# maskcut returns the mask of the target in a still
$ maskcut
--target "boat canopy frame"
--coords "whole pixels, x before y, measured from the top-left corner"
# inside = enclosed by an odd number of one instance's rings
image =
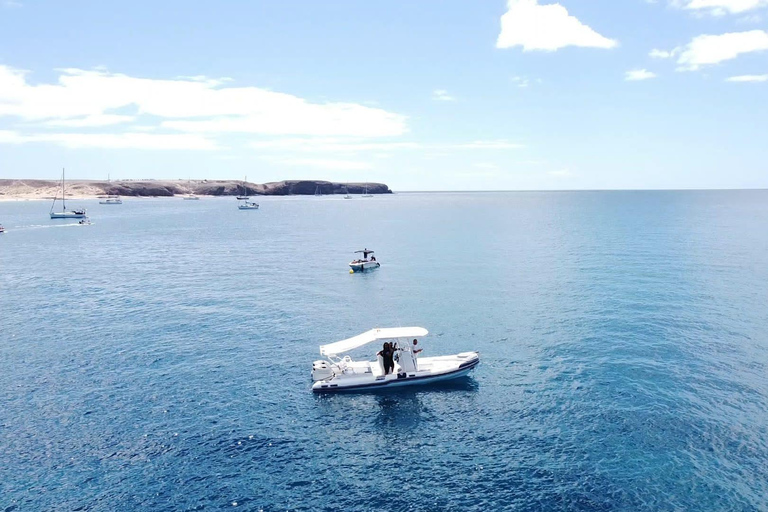
[[[399,327],[397,328],[379,328],[370,330],[353,337],[333,343],[320,346],[320,354],[329,357],[337,356],[374,342],[382,340],[425,337],[428,333],[428,330],[422,327]]]

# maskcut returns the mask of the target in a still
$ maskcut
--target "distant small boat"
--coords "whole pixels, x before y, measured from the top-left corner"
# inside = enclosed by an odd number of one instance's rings
[[[236,199],[238,200],[242,200],[246,201],[251,198],[247,195],[247,189],[246,185],[247,179],[247,175],[244,179],[243,184],[243,193],[242,195],[238,195]]]
[[[183,200],[200,200],[198,199],[200,198],[193,193],[191,192],[189,193],[183,197]],[[192,179],[188,180],[188,187],[191,188],[191,180]]]
[[[364,189],[364,193],[363,193],[362,197],[367,198],[373,197],[373,195],[371,194],[369,194],[367,184]]]
[[[1,224],[0,227],[0,234],[5,232],[6,230]]]
[[[81,225],[91,225],[91,221],[87,217],[81,220],[80,220],[78,224]]]
[[[314,195],[317,196],[322,196],[322,194],[320,186],[318,185],[316,188]]]
[[[245,201],[243,204],[238,205],[238,209],[243,210],[258,210],[259,208],[259,204],[254,202]]]
[[[344,185],[343,190],[345,194],[344,199],[352,199],[351,195],[350,195],[347,187],[345,186]]]
[[[380,263],[376,259],[374,255],[374,251],[366,249],[354,252],[357,254],[361,254],[363,255],[362,259],[356,259],[349,263],[350,273],[355,272],[362,272],[380,267]]]
[[[118,195],[108,195],[106,199],[104,201],[100,201],[99,204],[105,205],[109,205],[122,204],[122,201]]]
[[[67,210],[65,202],[65,179],[64,168],[62,171],[62,209],[59,213],[53,211],[56,203],[57,195],[54,199],[50,212],[50,218],[53,219],[80,218],[84,218],[86,215],[86,210],[84,209]]]

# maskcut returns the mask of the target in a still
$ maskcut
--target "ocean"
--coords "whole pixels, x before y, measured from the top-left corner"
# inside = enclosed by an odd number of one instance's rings
[[[48,220],[48,202],[0,202],[0,222],[9,230],[0,236],[0,511],[225,510],[550,511],[677,510],[768,511],[768,191],[661,191],[649,192],[406,193],[348,200],[337,197],[259,197],[259,211],[238,211],[234,197],[196,200],[127,198],[119,207],[72,199],[70,206],[87,206],[93,225]],[[346,395],[314,395],[310,390],[311,361],[321,358],[317,347],[377,327],[413,326],[431,330],[422,342],[425,356],[479,350],[482,362],[468,379],[445,385]],[[350,276],[347,264],[363,247],[375,249],[381,269]],[[355,354],[372,358],[372,348]]]

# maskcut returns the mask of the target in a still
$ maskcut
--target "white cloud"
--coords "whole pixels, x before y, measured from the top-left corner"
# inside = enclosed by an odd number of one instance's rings
[[[630,70],[625,73],[625,81],[639,81],[651,79],[656,77],[657,75],[654,73],[644,69],[639,69],[635,70]]]
[[[450,95],[447,90],[442,89],[438,89],[433,91],[432,95],[432,99],[438,101],[456,101],[455,97]]]
[[[768,81],[768,73],[763,75],[745,75],[729,77],[726,81],[731,82],[764,82]]]
[[[70,121],[69,126],[84,126],[77,123],[109,119],[110,112],[127,107],[134,107],[138,116],[154,116],[160,119],[162,127],[184,132],[216,134],[235,132],[274,135],[303,135],[376,137],[401,135],[407,132],[405,116],[358,104],[339,102],[314,103],[299,97],[255,87],[221,87],[227,79],[210,79],[198,76],[184,79],[157,79],[139,78],[97,70],[63,69],[56,84],[31,85],[28,81],[26,72],[0,65],[0,117],[13,117],[30,122]]]
[[[497,40],[496,48],[506,48],[521,46],[524,51],[540,50],[553,51],[570,46],[602,48],[613,48],[617,46],[618,42],[603,36],[568,13],[567,9],[558,3],[546,5],[539,5],[537,0],[508,0],[508,11],[501,17],[501,31]]]
[[[55,143],[65,147],[75,149],[92,148],[125,149],[174,150],[196,150],[205,151],[219,149],[215,142],[205,137],[192,134],[159,134],[137,133],[105,134],[79,133],[50,133],[27,135],[9,130],[0,130],[0,143],[13,144],[38,143]]]
[[[691,42],[682,49],[677,62],[680,70],[698,70],[703,66],[717,64],[721,62],[733,59],[742,54],[760,51],[768,49],[768,33],[759,29],[745,32],[729,33],[718,35],[703,35],[695,37]]]
[[[674,0],[672,4],[689,10],[704,11],[717,16],[728,14],[738,14],[768,6],[768,0]]]

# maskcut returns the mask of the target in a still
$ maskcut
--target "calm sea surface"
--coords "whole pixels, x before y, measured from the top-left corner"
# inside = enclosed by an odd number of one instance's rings
[[[71,201],[88,208],[94,225],[77,227],[75,220],[50,221],[46,202],[0,202],[0,221],[9,231],[0,237],[0,510],[116,510],[768,510],[768,191],[728,192],[626,192],[408,194],[345,201],[338,197],[259,198],[260,211],[237,211],[235,199],[126,199],[122,206],[100,206],[94,201]],[[314,396],[308,372],[320,346],[382,325],[428,327],[425,356],[479,350],[483,361],[468,381],[447,386],[374,394]],[[347,274],[353,250],[373,247],[383,267],[367,274]]]

